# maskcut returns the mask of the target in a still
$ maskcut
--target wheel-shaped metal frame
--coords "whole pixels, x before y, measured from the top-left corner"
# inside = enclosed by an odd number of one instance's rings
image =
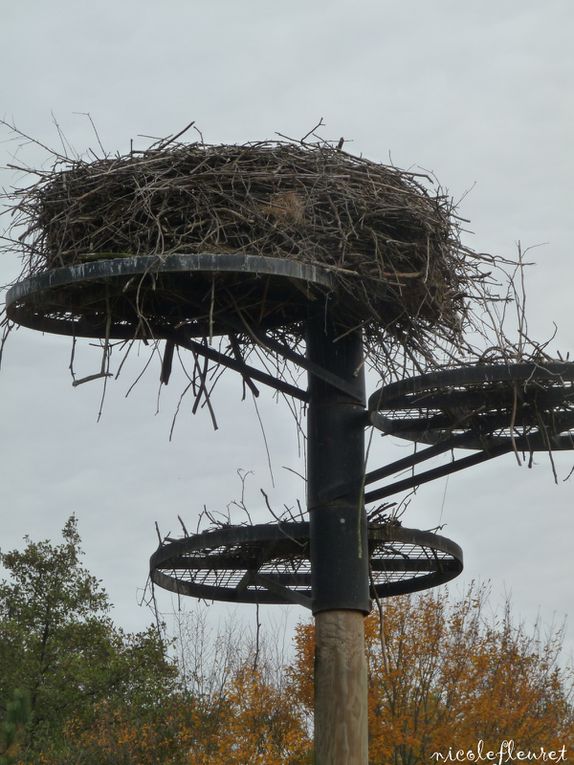
[[[533,362],[517,364],[476,365],[451,369],[407,379],[384,386],[370,396],[368,406],[371,424],[386,433],[423,443],[434,444],[460,434],[458,443],[470,449],[484,448],[485,437],[492,438],[516,437],[533,431],[533,436],[542,429],[558,434],[574,427],[574,362]]]
[[[160,546],[150,559],[150,576],[154,583],[175,593],[208,600],[265,604],[294,603],[312,608],[311,570],[309,556],[309,523],[291,523],[229,526],[177,540],[171,540]],[[381,598],[423,590],[446,582],[460,574],[463,567],[462,549],[451,540],[433,533],[410,529],[391,523],[368,525],[368,543],[372,596]]]
[[[368,404],[369,423],[386,434],[429,445],[407,457],[368,473],[365,479],[366,485],[390,476],[454,449],[476,450],[476,454],[453,460],[447,464],[366,493],[366,502],[379,500],[512,451],[523,452],[570,450],[574,448],[574,362],[531,362],[519,364],[478,365],[451,369],[407,379],[384,386],[370,396]]]

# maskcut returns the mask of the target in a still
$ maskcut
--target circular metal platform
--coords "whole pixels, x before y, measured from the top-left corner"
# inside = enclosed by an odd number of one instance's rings
[[[202,599],[261,604],[296,603],[308,607],[312,606],[311,567],[309,557],[309,523],[303,522],[224,527],[177,540],[171,540],[160,546],[150,559],[150,576],[154,583],[173,592]],[[371,595],[381,598],[423,590],[447,582],[461,573],[463,566],[462,549],[449,539],[429,532],[409,529],[393,523],[369,524],[368,546],[371,575]]]
[[[7,293],[6,308],[8,319],[29,328],[52,333],[82,337],[104,337],[121,339],[163,337],[162,328],[184,328],[189,336],[211,336],[237,330],[238,322],[246,327],[267,328],[290,325],[304,319],[309,301],[335,289],[332,274],[328,269],[295,261],[233,253],[195,253],[164,256],[128,257],[89,261],[78,265],[48,270],[18,282]]]
[[[501,445],[506,441],[519,442],[526,451],[553,448],[573,448],[569,433],[574,427],[574,362],[530,362],[517,364],[476,365],[427,374],[393,383],[382,387],[369,397],[370,423],[385,433],[427,444],[435,444],[456,438],[456,447],[482,450],[487,445]]]

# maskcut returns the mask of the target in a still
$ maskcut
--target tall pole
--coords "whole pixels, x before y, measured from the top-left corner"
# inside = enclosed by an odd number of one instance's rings
[[[315,677],[315,762],[319,765],[368,765],[368,736],[367,669],[364,640],[364,615],[370,611],[368,568],[367,525],[363,498],[365,389],[361,332],[357,331],[338,338],[341,333],[332,319],[324,310],[309,316],[307,328],[307,355],[310,360],[342,378],[353,386],[354,394],[342,392],[310,373],[307,457],[307,501],[310,518],[310,546],[313,607],[316,632]],[[342,482],[349,488],[342,494],[335,489]]]

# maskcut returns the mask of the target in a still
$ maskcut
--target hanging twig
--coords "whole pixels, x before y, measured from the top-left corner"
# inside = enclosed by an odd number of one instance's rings
[[[256,603],[256,622],[255,645],[255,650],[253,662],[253,671],[256,672],[258,668],[259,655],[260,651],[260,637],[261,625],[259,615],[259,603]]]

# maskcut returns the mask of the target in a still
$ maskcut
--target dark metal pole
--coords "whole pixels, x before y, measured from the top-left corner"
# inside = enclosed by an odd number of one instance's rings
[[[341,334],[332,318],[324,311],[315,313],[308,318],[307,351],[308,359],[342,378],[352,386],[353,393],[341,391],[310,373],[309,386],[307,477],[307,500],[310,518],[310,547],[313,607],[316,629],[315,685],[315,756],[317,765],[364,765],[368,762],[367,701],[367,672],[364,644],[363,618],[370,609],[368,567],[367,524],[363,500],[365,392],[361,332],[357,331],[337,338]],[[345,493],[337,493],[336,488],[345,482]]]

